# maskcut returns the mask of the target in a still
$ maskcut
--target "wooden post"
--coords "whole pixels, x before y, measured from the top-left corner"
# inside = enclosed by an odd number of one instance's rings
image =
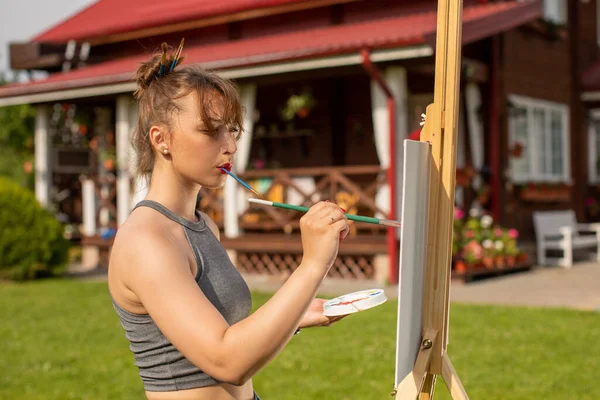
[[[97,235],[96,212],[96,199],[95,184],[93,180],[94,179],[86,178],[81,181],[82,186],[83,226],[83,235],[89,237],[93,237]],[[82,267],[87,270],[93,269],[97,267],[99,262],[99,250],[97,246],[83,245],[82,250]]]
[[[49,156],[50,140],[48,133],[48,124],[49,110],[47,106],[36,106],[36,112],[34,140],[35,154],[35,194],[37,199],[42,206],[47,207],[50,205],[50,189],[52,184],[52,180]]]
[[[117,175],[117,222],[119,226],[125,222],[132,208],[131,201],[130,176],[129,156],[131,147],[129,138],[131,131],[129,106],[132,100],[128,95],[122,95],[117,98],[116,105],[116,147],[118,174]]]
[[[426,120],[420,140],[431,144],[431,165],[425,275],[423,301],[422,342],[413,370],[398,386],[396,396],[398,400],[414,399],[415,390],[424,399],[431,398],[435,388],[435,376],[442,376],[454,399],[469,399],[446,353],[448,340],[449,302],[449,294],[454,213],[454,201],[459,110],[462,31],[462,0],[438,0],[438,11],[434,103],[427,107]]]

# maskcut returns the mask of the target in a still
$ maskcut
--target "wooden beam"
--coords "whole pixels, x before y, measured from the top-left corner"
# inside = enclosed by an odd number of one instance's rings
[[[439,0],[437,18],[436,63],[434,95],[434,102],[427,107],[425,124],[421,133],[421,141],[429,143],[431,147],[431,172],[429,186],[429,205],[425,265],[425,275],[422,313],[422,339],[423,346],[420,350],[412,372],[403,379],[398,388],[396,399],[414,399],[416,389],[421,400],[431,399],[435,390],[435,376],[441,375],[449,389],[454,400],[468,400],[468,397],[447,355],[449,308],[449,293],[451,270],[452,241],[454,217],[454,195],[456,180],[456,162],[461,71],[462,15],[462,0]],[[419,364],[419,357],[423,358],[424,347],[428,350],[430,360],[424,377],[422,368]],[[429,332],[438,332],[436,340],[428,340]]]
[[[287,4],[261,9],[251,10],[225,15],[221,15],[188,21],[141,29],[133,31],[95,37],[86,39],[91,45],[101,45],[132,40],[184,31],[246,20],[286,13],[347,3],[358,1],[359,0],[314,0],[310,1]]]
[[[461,64],[462,14],[462,0],[440,0],[438,4],[438,19],[436,49],[436,64],[434,98],[434,104],[427,108],[427,123],[432,125],[430,135],[424,135],[421,140],[430,141],[432,148],[432,160],[433,164],[430,186],[430,213],[429,218],[423,318],[424,327],[439,330],[440,336],[433,349],[429,373],[442,375],[442,357],[446,352],[448,324],[449,300],[449,287],[451,272],[451,261],[455,181],[456,173],[456,156]]]
[[[66,45],[50,45],[33,42],[28,43],[9,43],[9,50],[10,68],[15,70],[48,69],[59,69],[64,61],[64,57]]]

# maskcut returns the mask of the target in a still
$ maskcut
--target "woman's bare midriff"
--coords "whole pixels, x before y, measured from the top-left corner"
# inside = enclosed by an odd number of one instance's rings
[[[146,396],[148,400],[253,400],[254,396],[252,381],[248,381],[243,386],[236,386],[229,384],[222,384],[206,387],[185,390],[166,392],[146,392]]]

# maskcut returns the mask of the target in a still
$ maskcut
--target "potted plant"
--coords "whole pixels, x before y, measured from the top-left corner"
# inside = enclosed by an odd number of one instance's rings
[[[493,235],[495,255],[494,259],[496,267],[502,268],[505,266],[504,251],[505,251],[504,238],[504,232],[502,228],[496,227],[493,231]]]
[[[584,203],[588,219],[592,220],[593,221],[597,220],[598,217],[600,212],[600,205],[598,201],[595,197],[590,196],[585,199]]]
[[[477,268],[481,263],[483,253],[483,249],[481,245],[475,240],[471,240],[465,245],[463,252],[463,258],[466,263],[468,268],[472,269],[473,268]]]
[[[528,262],[528,255],[527,253],[520,250],[516,258],[516,261],[517,265],[522,265]]]
[[[458,207],[454,207],[453,231],[452,242],[452,261],[454,267],[457,272],[463,274],[466,270],[466,263],[462,256],[463,240],[462,236],[464,212]]]
[[[505,240],[504,248],[506,256],[506,262],[507,266],[512,267],[516,265],[517,261],[517,257],[520,252],[520,250],[517,244],[518,232],[516,229],[510,229],[506,231],[504,236]]]
[[[482,244],[483,248],[483,253],[482,262],[485,268],[490,269],[494,267],[495,252],[494,245],[493,241],[489,239],[485,239]]]
[[[517,141],[516,141],[510,151],[511,152],[511,156],[518,159],[519,157],[520,159],[523,153],[524,147],[524,145],[523,144]]]
[[[108,171],[114,171],[116,168],[116,155],[113,151],[107,150],[105,150],[100,152],[100,159],[104,168]]]
[[[281,117],[286,121],[292,121],[296,117],[303,119],[307,117],[314,106],[315,106],[316,102],[310,90],[305,88],[302,93],[298,94],[294,94],[289,97],[284,108],[281,113]]]

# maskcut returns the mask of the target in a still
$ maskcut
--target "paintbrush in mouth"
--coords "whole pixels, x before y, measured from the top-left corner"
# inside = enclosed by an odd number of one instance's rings
[[[222,172],[227,174],[233,178],[239,183],[243,186],[262,199],[264,199],[264,197],[250,186],[238,177],[232,172],[230,171],[231,167],[231,164],[227,164],[229,165],[224,165],[219,167],[219,168]]]

